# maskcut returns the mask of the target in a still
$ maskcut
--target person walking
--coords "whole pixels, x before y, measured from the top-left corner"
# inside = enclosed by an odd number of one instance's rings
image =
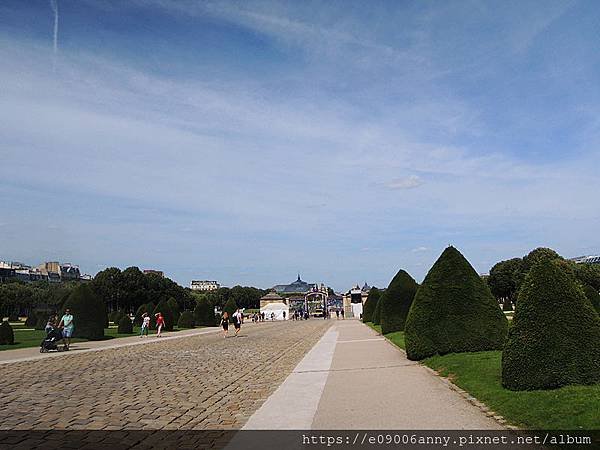
[[[157,333],[156,337],[161,337],[161,333],[163,328],[165,324],[164,317],[163,317],[161,312],[157,312],[159,313],[155,314],[156,319]]]
[[[336,319],[339,320],[340,313],[339,309],[336,309]]]
[[[228,333],[229,316],[227,311],[224,311],[221,320],[221,325],[223,329],[223,337],[226,338]]]
[[[150,316],[145,311],[142,315],[142,322],[140,332],[140,338],[141,338],[145,335],[147,338],[150,324]]]
[[[344,310],[342,307],[341,312],[341,318],[344,319],[344,313],[345,315]]]
[[[286,313],[287,312],[283,311],[283,319],[285,322],[286,318]]]
[[[241,328],[242,320],[242,314],[238,308],[235,313],[233,315],[233,320],[235,331],[235,337],[237,337]]]
[[[73,315],[70,313],[70,309],[67,308],[59,324],[59,328],[62,328],[63,342],[63,350],[69,350],[73,331],[74,327],[73,320],[74,320]]]

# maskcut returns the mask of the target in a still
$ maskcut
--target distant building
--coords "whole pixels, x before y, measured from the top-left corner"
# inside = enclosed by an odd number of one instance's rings
[[[298,274],[297,280],[289,284],[285,284],[277,285],[272,288],[276,293],[281,294],[306,294],[310,292],[318,286],[314,283],[308,283],[300,279],[300,274]]]
[[[47,275],[49,273],[53,273],[60,274],[61,272],[61,266],[59,262],[53,261],[51,262],[46,262],[41,264],[36,268],[39,270],[43,273]]]
[[[163,271],[150,269],[146,269],[142,271],[145,274],[154,274],[164,278],[164,274]]]
[[[349,317],[361,317],[363,310],[363,306],[366,300],[371,289],[371,287],[365,282],[362,288],[358,284],[345,293],[343,297],[343,305],[345,314]]]
[[[211,291],[216,290],[220,288],[220,284],[216,281],[204,280],[192,280],[190,284],[190,288],[193,290],[204,291]]]
[[[81,275],[79,267],[75,265],[69,263],[60,264],[60,277],[62,281],[79,280]]]
[[[593,255],[589,256],[582,256],[574,258],[569,259],[576,263],[577,263],[600,264],[600,255]]]

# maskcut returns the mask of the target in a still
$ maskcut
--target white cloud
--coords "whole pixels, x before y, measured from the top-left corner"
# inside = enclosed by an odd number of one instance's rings
[[[421,178],[415,175],[411,175],[406,177],[400,178],[396,178],[384,184],[386,187],[393,190],[399,190],[410,189],[415,188],[420,186],[425,182]]]

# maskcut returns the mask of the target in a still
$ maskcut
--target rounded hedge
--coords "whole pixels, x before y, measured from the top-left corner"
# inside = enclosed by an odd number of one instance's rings
[[[374,287],[370,289],[366,302],[363,307],[363,315],[362,319],[364,323],[371,322],[373,321],[373,315],[376,307],[381,295],[381,291],[378,288]]]
[[[380,325],[381,311],[381,306],[386,293],[385,291],[381,291],[380,294],[379,298],[375,306],[372,317],[372,323],[375,325]]]
[[[571,384],[591,384],[600,383],[600,317],[586,297],[580,286],[554,262],[545,259],[533,266],[526,278],[520,291],[512,323],[502,357],[502,385],[512,390],[552,389]]]
[[[8,321],[3,321],[0,325],[0,345],[14,345],[14,334],[12,326],[10,325]]]
[[[380,312],[380,321],[383,334],[404,330],[406,319],[416,293],[418,288],[416,281],[404,270],[400,270],[392,280],[386,290],[386,294],[382,300]]]
[[[18,314],[14,313],[13,313],[8,316],[8,321],[11,322],[17,322],[19,321],[19,317]]]
[[[198,326],[216,326],[217,324],[213,306],[205,296],[202,296],[198,301],[193,313],[195,325]]]
[[[177,323],[177,327],[180,329],[185,328],[194,328],[194,315],[192,311],[183,311],[180,315]]]
[[[104,336],[104,329],[106,317],[106,309],[104,301],[98,296],[94,292],[87,284],[80,284],[71,292],[64,305],[64,310],[70,309],[73,319],[74,330],[73,331],[73,337],[93,340],[102,339]]]
[[[123,315],[120,319],[118,324],[118,328],[117,330],[119,334],[129,334],[133,333],[133,324],[129,316],[125,315]]]
[[[583,287],[584,293],[587,298],[591,303],[595,310],[600,313],[600,293],[592,286],[588,284],[584,284]]]
[[[408,315],[405,327],[405,342],[408,359],[419,360],[437,354],[445,354],[455,352],[468,352],[501,349],[507,333],[508,321],[486,284],[460,252],[450,245],[442,254],[429,271],[422,284],[418,289]]]
[[[156,314],[160,312],[163,316],[165,324],[164,323],[163,331],[172,331],[174,327],[174,321],[173,314],[167,302],[162,299],[155,308],[152,314],[151,320],[154,319],[154,324],[156,324]]]

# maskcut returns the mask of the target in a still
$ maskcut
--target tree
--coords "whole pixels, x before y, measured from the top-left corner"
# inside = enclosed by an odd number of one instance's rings
[[[119,304],[120,299],[123,298],[123,284],[122,273],[120,269],[115,267],[111,267],[97,273],[92,282],[92,287],[98,296],[104,300],[109,310],[117,310],[123,306]]]
[[[363,315],[362,319],[364,323],[371,322],[373,321],[373,316],[376,307],[381,295],[381,291],[377,288],[373,287],[369,292],[363,308]]]
[[[429,271],[416,294],[405,325],[405,339],[407,355],[410,360],[419,360],[437,354],[502,349],[508,326],[507,319],[485,283],[461,253],[450,245],[441,255]]]
[[[380,321],[382,330],[382,334],[387,334],[392,332],[404,330],[406,318],[409,311],[418,288],[418,285],[412,277],[404,270],[400,270],[391,281],[388,287],[380,308]]]
[[[380,325],[381,312],[381,308],[383,300],[387,292],[383,291],[382,291],[377,302],[373,313],[372,320],[373,324],[376,325]]]
[[[216,319],[213,305],[211,304],[206,296],[200,297],[194,310],[194,321],[197,326],[216,326]]]
[[[94,292],[88,284],[83,283],[73,290],[64,305],[65,309],[70,309],[73,319],[74,328],[73,337],[94,340],[102,339],[104,336],[104,329],[106,317],[106,307],[103,300]]]
[[[10,325],[8,321],[3,321],[0,325],[0,345],[14,345],[14,334],[12,326]]]
[[[163,316],[165,324],[164,325],[164,331],[172,331],[174,327],[174,317],[173,313],[171,309],[166,301],[162,300],[158,304],[155,308],[152,315],[155,319],[157,314],[160,312]],[[156,318],[155,321],[156,324]]]
[[[500,303],[514,303],[516,299],[518,291],[524,277],[523,270],[523,261],[520,257],[502,261],[493,266],[487,279],[487,283],[492,293]]]
[[[232,316],[234,312],[235,313],[238,308],[238,307],[234,299],[235,298],[229,298],[223,309],[223,311],[228,313],[230,321],[232,320]]]
[[[504,387],[514,390],[551,389],[571,384],[591,384],[600,382],[600,330],[600,317],[586,297],[582,289],[556,262],[549,259],[542,259],[532,267],[525,280],[520,292],[512,323],[502,355],[502,383]]]

